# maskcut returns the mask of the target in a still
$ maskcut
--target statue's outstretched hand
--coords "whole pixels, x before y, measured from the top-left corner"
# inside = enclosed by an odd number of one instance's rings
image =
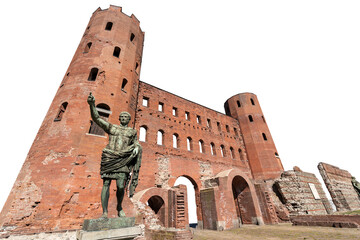
[[[95,98],[92,94],[91,91],[88,97],[87,101],[89,105],[95,104]]]

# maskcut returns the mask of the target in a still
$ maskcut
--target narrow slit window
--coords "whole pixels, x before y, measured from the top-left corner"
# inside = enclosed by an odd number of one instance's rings
[[[121,89],[122,90],[126,92],[125,89],[126,86],[128,82],[127,79],[124,78],[122,82]]]
[[[211,155],[216,155],[216,153],[215,144],[212,142],[210,143]]]
[[[139,141],[146,142],[146,138],[147,128],[146,126],[141,126],[140,129]]]
[[[57,115],[56,116],[54,120],[55,121],[61,121],[61,120],[66,109],[68,104],[67,102],[63,102],[65,103],[61,103],[63,104],[61,105]]]
[[[177,116],[177,108],[175,107],[173,107],[172,111],[172,115],[175,116]]]
[[[159,130],[157,133],[157,145],[163,145],[163,141],[164,133],[162,130]]]
[[[192,151],[192,141],[191,137],[188,137],[187,140],[187,149],[188,151]]]
[[[263,138],[266,142],[267,141],[267,137],[265,133],[262,133]]]
[[[86,47],[85,45],[84,53],[88,53],[92,45],[92,42],[88,42],[90,43],[87,43]]]
[[[105,29],[105,30],[110,31],[111,31],[113,24],[112,22],[107,22]]]
[[[149,105],[149,98],[145,97],[143,97],[142,105],[145,107],[148,107]]]
[[[221,129],[220,122],[217,122],[217,127],[219,132],[221,132]]]
[[[164,104],[161,102],[159,102],[158,107],[158,111],[163,112],[164,108]]]
[[[111,113],[110,108],[109,106],[103,103],[101,103],[96,106],[96,110],[97,110],[100,116],[103,120],[107,121]],[[103,136],[105,135],[105,131],[93,121],[91,119],[91,125],[89,130],[89,134],[100,135],[98,136]]]
[[[239,136],[237,128],[234,128],[235,137],[236,135],[238,137]]]
[[[89,81],[95,81],[97,77],[99,69],[97,68],[92,68],[89,75],[88,80]]]
[[[244,160],[244,158],[242,150],[239,148],[238,151],[240,160]]]
[[[186,111],[185,114],[185,118],[186,120],[190,120],[190,113]]]
[[[204,144],[203,140],[199,140],[199,152],[201,153],[205,153],[204,148]]]
[[[252,122],[253,122],[253,118],[252,115],[248,115],[249,121]]]
[[[132,32],[130,36],[130,40],[132,43],[134,39],[135,37],[135,36]]]
[[[254,105],[255,105],[255,103],[253,99],[251,98],[250,97],[251,104]]]
[[[139,65],[139,63],[137,61],[135,67],[135,72],[138,73]]]
[[[240,107],[241,107],[241,104],[239,100],[237,102],[237,106]]]
[[[113,54],[113,56],[119,58],[121,50],[120,48],[116,46],[114,49]]]
[[[275,152],[275,157],[278,158],[279,158],[279,156],[277,152]]]

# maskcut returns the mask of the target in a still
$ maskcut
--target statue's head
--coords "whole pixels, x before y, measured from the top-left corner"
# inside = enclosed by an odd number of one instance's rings
[[[119,116],[119,118],[121,125],[125,125],[124,126],[128,124],[129,123],[131,119],[131,115],[127,112],[121,112]]]

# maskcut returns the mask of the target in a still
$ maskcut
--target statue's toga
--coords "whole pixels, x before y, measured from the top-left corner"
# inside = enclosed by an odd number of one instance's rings
[[[109,136],[109,143],[103,150],[101,159],[100,174],[103,181],[103,186],[101,194],[101,199],[103,211],[102,217],[107,217],[108,213],[109,188],[112,179],[116,180],[117,188],[117,209],[119,217],[125,217],[125,214],[122,208],[122,203],[125,191],[129,183],[129,197],[132,197],[135,189],[138,183],[138,176],[141,163],[142,148],[137,139],[137,131],[127,126],[131,118],[130,114],[127,112],[121,112],[119,117],[120,125],[112,124],[101,118],[95,106],[95,99],[91,92],[87,100],[90,107],[91,116],[94,122],[104,130]]]

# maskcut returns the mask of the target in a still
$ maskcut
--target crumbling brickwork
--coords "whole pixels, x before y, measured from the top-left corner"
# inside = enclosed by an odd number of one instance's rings
[[[318,165],[318,168],[327,188],[329,191],[332,198],[333,202],[336,207],[337,211],[342,211],[355,210],[360,209],[360,199],[351,182],[351,175],[348,171],[344,170],[332,165],[320,162]]]
[[[77,229],[81,228],[84,218],[98,218],[101,214],[100,195],[102,184],[99,174],[101,153],[108,140],[106,135],[91,119],[88,105],[86,100],[90,91],[96,97],[96,106],[102,118],[116,124],[120,113],[125,110],[133,116],[129,125],[137,130],[140,142],[143,148],[142,164],[139,177],[139,183],[135,196],[143,205],[135,203],[125,196],[123,204],[126,216],[137,216],[136,207],[148,204],[156,216],[148,221],[156,226],[158,221],[165,227],[185,228],[187,224],[187,206],[184,191],[172,189],[176,180],[180,175],[190,180],[195,190],[196,209],[199,228],[226,229],[238,227],[242,224],[276,223],[274,202],[270,190],[261,186],[255,187],[255,182],[277,179],[284,170],[256,95],[251,93],[243,93],[230,97],[225,104],[226,115],[160,89],[139,80],[144,38],[139,21],[134,15],[128,16],[122,13],[121,7],[111,6],[108,10],[97,9],[93,14],[72,60],[37,135],[0,216],[0,227],[10,229],[14,233],[29,233]],[[116,217],[115,183],[110,189],[109,217]]]
[[[286,207],[291,215],[324,215],[330,212],[330,204],[327,199],[325,194],[319,181],[314,174],[301,171],[299,168],[294,168],[295,170],[286,171],[282,173],[281,178],[276,180],[273,187],[275,192],[277,192],[279,198]]]

